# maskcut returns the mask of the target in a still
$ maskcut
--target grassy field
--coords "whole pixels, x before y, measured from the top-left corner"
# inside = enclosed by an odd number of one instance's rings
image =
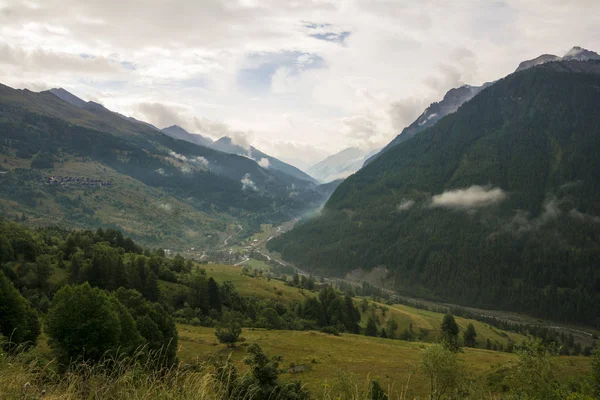
[[[285,372],[280,376],[287,381],[300,380],[316,396],[323,392],[327,385],[332,386],[342,375],[352,374],[360,381],[366,381],[370,377],[379,381],[385,388],[392,387],[399,393],[405,388],[410,377],[407,398],[424,398],[427,392],[427,381],[418,368],[420,353],[427,344],[346,334],[335,336],[314,332],[244,330],[242,335],[245,339],[244,343],[234,349],[228,349],[216,341],[214,329],[179,325],[180,343],[180,359],[184,362],[200,362],[205,361],[216,355],[226,356],[231,352],[234,360],[241,361],[245,355],[246,345],[257,342],[268,355],[283,355],[281,367]],[[487,382],[487,376],[513,360],[514,356],[510,354],[479,349],[466,349],[459,357],[466,372],[479,382]],[[571,376],[578,376],[589,373],[589,359],[581,357],[561,357],[559,361],[560,365],[560,375],[564,380]],[[306,372],[293,374],[288,371],[293,366],[306,366]]]
[[[200,266],[205,269],[208,276],[213,278],[219,283],[230,280],[241,295],[277,300],[287,304],[303,301],[310,296],[316,296],[318,292],[301,289],[287,285],[278,279],[269,279],[261,275],[251,276],[242,274],[243,266],[238,266],[215,264],[207,264]],[[397,304],[391,305],[369,301],[369,308],[363,312],[361,308],[362,298],[355,298],[355,302],[362,314],[361,326],[365,326],[369,314],[374,312],[380,320],[380,326],[385,328],[390,319],[395,319],[399,326],[396,336],[406,330],[412,333],[415,339],[424,342],[434,342],[440,339],[440,327],[444,314]],[[524,337],[519,334],[504,331],[474,320],[456,317],[457,322],[462,333],[470,322],[474,325],[477,333],[477,340],[479,347],[484,348],[488,339],[493,343],[501,344],[505,347],[509,344],[509,340],[515,343],[521,342]],[[173,294],[180,285],[161,281],[161,288],[169,296]]]
[[[388,320],[393,319],[397,321],[399,326],[397,334],[401,333],[405,330],[412,332],[414,336],[422,341],[429,342],[439,341],[441,332],[440,327],[444,314],[436,312],[419,309],[399,304],[389,305],[371,302],[370,310],[373,304],[377,306],[376,313],[385,328]],[[478,321],[459,317],[455,317],[457,323],[460,329],[460,336],[465,331],[469,323],[473,324],[477,333],[477,340],[479,347],[485,347],[488,338],[493,343],[502,344],[505,348],[510,342],[519,343],[524,339],[523,335],[511,332],[503,331],[499,329]],[[366,324],[365,312],[363,312],[363,317],[362,324]],[[387,308],[385,315],[381,309],[385,307]],[[367,313],[372,312],[367,309]]]
[[[264,272],[269,271],[271,270],[271,266],[267,264],[263,261],[254,259],[250,259],[249,261],[244,264],[251,268],[257,270],[266,271]]]
[[[244,296],[252,296],[277,300],[284,302],[304,301],[309,296],[314,296],[313,292],[285,285],[282,281],[274,279],[269,279],[260,275],[255,277],[242,274],[243,266],[237,266],[214,264],[208,264],[203,266],[208,276],[212,277],[219,283],[227,281],[231,281],[239,293]]]

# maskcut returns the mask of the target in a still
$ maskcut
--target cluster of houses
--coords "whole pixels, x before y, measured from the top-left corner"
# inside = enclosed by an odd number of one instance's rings
[[[66,177],[58,176],[49,176],[44,182],[49,185],[54,185],[69,186],[74,185],[86,187],[108,187],[113,186],[111,182],[98,179],[84,177],[64,176]]]

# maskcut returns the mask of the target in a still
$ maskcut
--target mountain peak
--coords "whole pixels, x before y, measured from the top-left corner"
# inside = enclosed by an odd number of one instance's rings
[[[205,137],[199,134],[193,134],[178,125],[172,125],[160,130],[165,134],[176,139],[183,140],[200,145],[206,147],[211,147],[213,143],[212,139],[208,137]]]
[[[48,91],[62,100],[74,106],[81,108],[85,107],[87,103],[85,101],[62,88],[53,88]]]
[[[596,60],[600,59],[600,55],[593,51],[588,50],[579,46],[574,46],[562,57],[557,56],[552,54],[543,54],[533,59],[521,62],[515,72],[517,72],[539,65],[549,62],[558,61],[565,61],[572,60],[579,61]]]
[[[518,72],[535,66],[549,62],[562,60],[560,57],[552,54],[543,54],[533,59],[524,61],[520,63],[515,72]]]
[[[565,60],[576,60],[580,61],[595,60],[600,59],[600,55],[593,51],[588,50],[579,46],[575,46],[565,54],[562,59]]]
[[[180,126],[175,124],[176,125],[173,125],[163,128],[162,131],[173,133],[181,133],[190,134],[189,132]]]

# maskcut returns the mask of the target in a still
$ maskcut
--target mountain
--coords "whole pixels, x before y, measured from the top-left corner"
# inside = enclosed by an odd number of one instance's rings
[[[465,85],[458,88],[454,88],[449,90],[441,101],[433,103],[409,126],[403,129],[404,130],[378,153],[367,159],[365,165],[372,161],[381,154],[396,145],[413,137],[420,132],[436,124],[440,119],[449,114],[456,112],[461,105],[470,100],[483,89],[493,84],[495,82],[488,82],[481,86],[475,86]],[[544,54],[533,59],[524,61],[520,63],[515,72],[521,71],[544,63],[563,60],[565,61],[574,60],[584,61],[600,59],[600,55],[592,51],[575,46],[562,57],[550,54]]]
[[[562,60],[576,60],[581,61],[596,60],[600,60],[600,55],[596,52],[585,49],[578,46],[575,46],[565,54],[562,58]]]
[[[0,205],[0,214],[13,218],[26,219],[33,225],[57,224],[66,227],[94,228],[99,226],[119,228],[143,244],[168,246],[174,249],[214,247],[222,242],[222,237],[231,234],[245,235],[260,229],[260,224],[286,221],[322,203],[328,195],[329,189],[321,189],[314,183],[288,175],[276,170],[259,166],[254,160],[172,138],[150,125],[111,111],[97,103],[77,101],[76,97],[63,90],[36,93],[28,90],[16,90],[0,84]]]
[[[375,270],[388,286],[405,294],[460,304],[529,313],[536,316],[600,327],[600,184],[600,61],[559,61],[539,65],[513,74],[484,89],[470,101],[411,139],[393,147],[342,183],[333,194],[318,217],[299,224],[291,231],[269,242],[269,247],[302,268],[316,274],[344,276],[350,272]]]
[[[84,108],[87,104],[87,102],[74,95],[62,88],[53,88],[48,91],[64,101],[70,104],[80,108]]]
[[[557,61],[562,59],[558,56],[549,54],[544,54],[533,59],[521,62],[515,72],[517,72],[548,62]]]
[[[482,86],[472,86],[466,85],[449,90],[441,101],[432,103],[412,124],[402,130],[403,131],[378,153],[368,158],[365,164],[369,163],[379,156],[393,147],[413,137],[422,131],[436,124],[439,120],[447,115],[455,112],[463,104],[471,99],[476,95],[484,88],[492,83],[487,83]]]
[[[343,150],[322,160],[311,167],[306,172],[323,183],[345,178],[352,174],[362,167],[366,159],[380,150],[373,150],[369,151],[351,147]]]
[[[316,183],[315,179],[299,169],[276,158],[266,154],[252,146],[245,147],[235,143],[233,139],[229,137],[222,137],[211,145],[212,148],[226,153],[241,155],[252,159],[259,163],[264,168],[279,171],[297,179],[305,180],[309,182]]]
[[[162,130],[164,133],[176,139],[183,140],[203,146],[210,148],[214,141],[210,138],[202,136],[198,134],[192,134],[188,132],[184,129],[177,125],[173,125],[163,129]]]

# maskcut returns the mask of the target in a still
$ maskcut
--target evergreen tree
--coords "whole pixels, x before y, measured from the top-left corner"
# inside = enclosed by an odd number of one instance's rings
[[[377,329],[377,325],[376,318],[372,315],[370,315],[368,319],[365,331],[366,336],[377,336],[378,331]]]
[[[215,280],[211,276],[207,282],[208,300],[209,308],[214,310],[221,315],[222,308],[220,296],[219,292],[219,288]]]
[[[387,323],[387,333],[390,338],[395,338],[396,334],[396,332],[398,329],[398,322],[394,319],[390,319]]]
[[[158,278],[155,273],[151,271],[148,276],[145,286],[144,297],[150,301],[155,302],[159,301],[160,295],[160,290],[158,284]]]
[[[464,345],[467,347],[476,347],[477,343],[476,341],[477,333],[472,323],[469,323],[464,333],[463,334]]]
[[[459,347],[459,338],[458,340],[459,328],[454,317],[450,312],[444,316],[441,326],[442,340],[443,344],[453,351],[458,351]]]

